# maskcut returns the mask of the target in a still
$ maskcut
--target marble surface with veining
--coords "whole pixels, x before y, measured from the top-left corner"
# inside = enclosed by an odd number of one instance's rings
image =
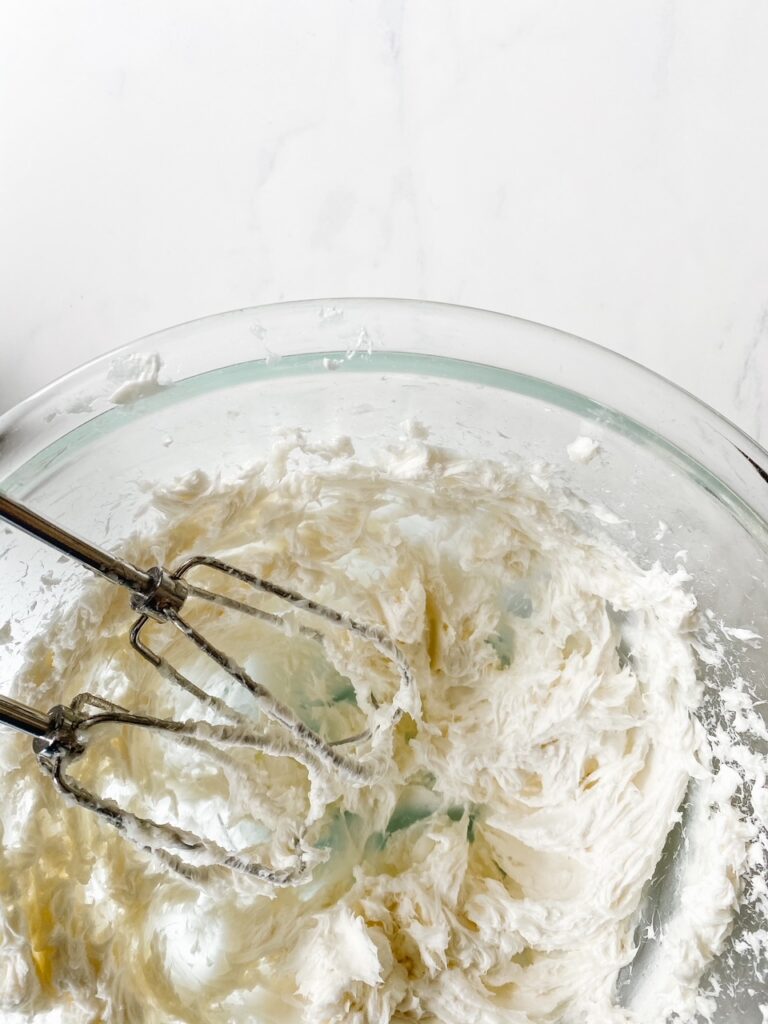
[[[506,311],[566,329],[630,356],[697,394],[766,445],[768,426],[768,7],[762,0],[580,0],[139,0],[131,5],[107,0],[4,0],[0,10],[0,411],[86,359],[142,334],[215,311],[284,299],[338,295],[395,295],[428,298]]]

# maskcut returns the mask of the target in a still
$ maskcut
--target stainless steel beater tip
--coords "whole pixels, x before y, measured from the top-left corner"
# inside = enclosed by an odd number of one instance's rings
[[[183,586],[185,601],[194,598],[254,617],[285,632],[292,627],[283,617],[225,594],[192,584],[185,576],[195,567],[204,567],[244,583],[256,591],[269,595],[300,611],[316,617],[372,643],[396,668],[403,688],[410,689],[414,684],[409,664],[399,648],[380,627],[364,623],[266,579],[247,572],[211,556],[194,556],[184,561],[167,579]],[[171,602],[163,611],[163,620],[173,625],[205,655],[253,696],[260,710],[285,730],[303,748],[298,757],[310,767],[324,766],[338,772],[353,785],[369,784],[377,775],[377,768],[354,757],[342,754],[339,748],[372,739],[369,729],[333,742],[326,741],[299,718],[292,709],[280,701],[230,656],[216,646],[187,620]],[[144,642],[142,633],[150,618],[150,612],[144,612],[131,628],[130,642],[136,651],[166,678],[230,721],[242,724],[249,721],[221,699],[203,689],[179,671],[164,657]],[[324,640],[323,632],[300,625],[298,632],[322,644]],[[378,728],[393,728],[403,713],[399,707],[393,707],[390,719]],[[371,697],[371,708],[375,709],[379,706],[375,698]]]
[[[299,882],[307,870],[305,855],[296,836],[294,862],[286,867],[272,867],[167,822],[160,822],[133,812],[85,787],[69,770],[72,763],[85,754],[95,730],[102,726],[119,724],[154,730],[211,754],[220,766],[232,762],[225,750],[232,747],[245,747],[274,753],[274,737],[225,725],[194,721],[177,721],[135,714],[94,694],[81,693],[67,706],[58,704],[46,714],[10,698],[0,696],[0,722],[34,736],[33,749],[42,768],[67,799],[99,816],[136,845],[158,856],[168,866],[186,878],[197,881],[209,880],[212,868],[233,870],[277,886],[289,886]],[[97,709],[95,714],[84,711],[87,706]]]
[[[46,714],[8,698],[0,697],[0,722],[35,736],[34,748],[41,765],[67,797],[104,818],[134,842],[159,854],[167,864],[188,877],[202,878],[212,865],[240,871],[278,885],[294,884],[306,872],[306,862],[300,850],[291,868],[271,868],[169,825],[142,818],[86,789],[66,771],[69,764],[84,754],[92,729],[112,722],[159,730],[197,748],[215,752],[222,765],[228,756],[222,748],[233,746],[250,747],[271,755],[292,757],[313,771],[333,770],[352,786],[370,785],[381,769],[370,759],[364,761],[341,752],[340,748],[375,739],[395,726],[416,689],[406,656],[381,627],[365,623],[282,586],[210,556],[189,557],[173,573],[159,566],[145,570],[84,540],[0,492],[0,518],[130,592],[132,608],[140,613],[129,634],[132,647],[167,679],[217,713],[224,721],[223,725],[197,721],[182,722],[133,714],[93,694],[80,694],[69,707],[59,705]],[[293,629],[284,617],[227,595],[189,582],[187,573],[201,566],[236,580],[291,607],[366,640],[395,666],[401,685],[388,717],[379,714],[381,703],[371,693],[368,711],[377,712],[375,731],[368,729],[332,742],[325,740],[231,657],[195,628],[181,613],[190,597],[256,618],[286,632]],[[277,733],[255,732],[253,722],[220,698],[193,682],[144,642],[141,632],[150,620],[171,625],[254,698],[260,711],[277,726]],[[326,641],[322,631],[300,624],[296,632],[321,644]],[[97,708],[97,714],[83,712],[87,705]],[[204,863],[189,864],[190,856]]]

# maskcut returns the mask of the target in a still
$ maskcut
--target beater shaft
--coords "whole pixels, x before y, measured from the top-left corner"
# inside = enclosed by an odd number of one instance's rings
[[[37,737],[46,735],[50,727],[50,716],[8,697],[0,696],[0,723],[4,724]]]
[[[136,593],[149,596],[154,586],[151,575],[125,560],[115,556],[80,538],[0,492],[0,518],[25,532],[115,583],[125,587]]]

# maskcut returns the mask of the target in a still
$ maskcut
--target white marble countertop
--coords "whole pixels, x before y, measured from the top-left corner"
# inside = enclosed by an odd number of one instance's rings
[[[582,0],[577,4],[540,0],[150,0],[125,5],[112,0],[6,0],[0,11],[0,133],[2,137],[0,227],[0,410],[82,361],[132,338],[190,318],[243,305],[323,295],[394,295],[429,298],[510,312],[572,331],[632,357],[699,395],[766,445],[768,422],[768,7],[762,0]]]

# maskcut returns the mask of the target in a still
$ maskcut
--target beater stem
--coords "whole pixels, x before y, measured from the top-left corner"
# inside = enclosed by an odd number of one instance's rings
[[[125,587],[136,593],[146,596],[152,593],[157,584],[151,575],[125,560],[110,554],[69,532],[25,506],[0,493],[0,518],[106,578],[112,582]]]
[[[0,723],[4,724],[37,737],[47,735],[51,727],[50,715],[42,713],[36,709],[21,703],[9,697],[0,696]]]

